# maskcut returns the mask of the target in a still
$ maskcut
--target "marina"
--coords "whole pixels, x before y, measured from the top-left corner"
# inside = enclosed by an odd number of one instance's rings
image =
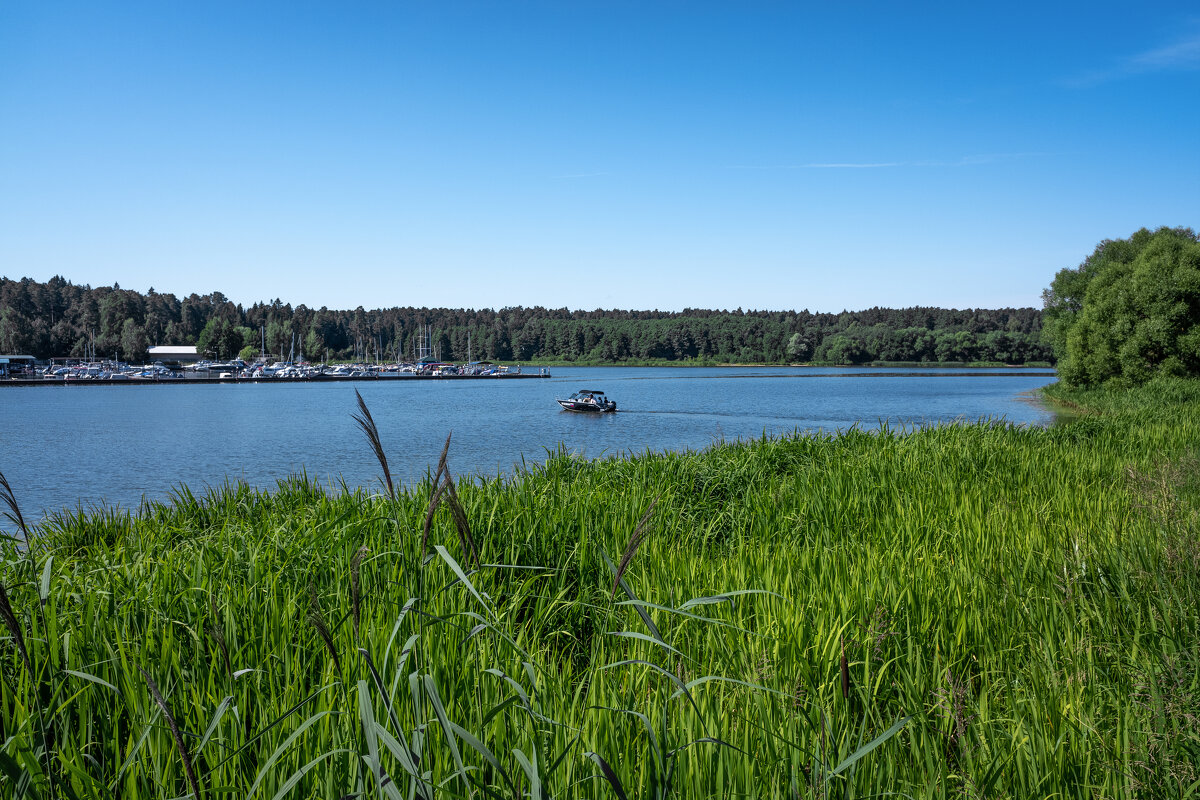
[[[353,364],[329,365],[300,363],[252,364],[236,361],[218,363],[202,362],[184,367],[168,367],[161,364],[133,366],[116,362],[83,363],[60,365],[29,366],[6,377],[0,376],[0,386],[106,385],[113,386],[213,383],[296,383],[395,380],[486,380],[543,379],[552,377],[548,368],[523,369],[478,362],[464,365],[436,362],[425,362],[414,364]]]

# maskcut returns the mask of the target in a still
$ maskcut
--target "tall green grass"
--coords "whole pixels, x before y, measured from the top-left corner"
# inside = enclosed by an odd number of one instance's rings
[[[0,796],[7,797],[763,797],[1187,797],[1200,793],[1200,542],[1197,531],[1200,389],[1171,381],[1134,393],[1053,394],[1076,407],[1075,421],[1047,430],[990,423],[727,443],[703,451],[588,462],[560,452],[512,479],[452,483],[453,446],[425,482],[377,492],[324,488],[300,475],[267,492],[235,483],[197,495],[186,489],[135,514],[61,515],[32,531],[28,548],[7,543],[0,572]],[[384,465],[389,444],[363,407],[360,423]]]

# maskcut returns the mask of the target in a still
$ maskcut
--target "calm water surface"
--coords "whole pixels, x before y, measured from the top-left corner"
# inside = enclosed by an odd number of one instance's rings
[[[1056,380],[1044,370],[1011,370],[996,377],[987,371],[784,368],[555,368],[549,380],[408,381],[401,379],[335,384],[270,384],[115,387],[80,386],[0,388],[0,469],[8,478],[28,519],[60,508],[103,503],[135,508],[142,498],[163,499],[181,482],[197,490],[232,478],[263,487],[300,470],[329,484],[341,477],[352,486],[377,486],[378,466],[353,420],[356,388],[363,394],[379,426],[394,476],[406,484],[420,479],[436,460],[448,432],[454,432],[449,462],[456,473],[509,474],[522,461],[540,462],[559,443],[590,458],[644,451],[699,449],[718,441],[806,431],[838,431],[853,426],[920,426],[952,421],[1000,417],[1017,424],[1048,425],[1053,415],[1028,396],[1031,391]],[[620,405],[618,414],[584,415],[560,411],[553,399],[583,388],[603,390]]]

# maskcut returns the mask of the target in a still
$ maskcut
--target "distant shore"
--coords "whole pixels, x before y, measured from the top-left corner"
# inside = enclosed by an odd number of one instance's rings
[[[542,367],[684,367],[723,368],[727,367],[746,368],[921,368],[948,369],[977,369],[984,368],[1007,369],[1055,369],[1054,365],[1044,361],[1034,361],[1022,364],[982,361],[970,362],[875,361],[856,364],[849,364],[826,362],[794,362],[782,363],[760,362],[721,362],[702,360],[627,360],[616,362],[547,360],[543,361],[522,361],[519,365],[533,368]],[[495,362],[500,365],[513,366],[518,362]]]
[[[778,364],[754,363],[721,363],[717,364],[686,362],[646,363],[605,363],[589,364],[548,362],[523,362],[523,366],[533,371],[481,375],[475,374],[396,374],[336,375],[326,374],[290,377],[270,376],[251,377],[230,375],[224,377],[198,374],[124,378],[119,380],[99,379],[72,379],[40,377],[31,378],[21,377],[0,379],[0,386],[120,386],[279,383],[384,382],[428,381],[546,379],[552,377],[550,367],[599,368],[660,368],[664,367],[765,369],[769,368],[870,369],[859,376],[884,377],[890,375],[914,375],[907,370],[929,370],[933,372],[964,370],[974,370],[971,375],[1056,375],[1054,367],[1043,363],[1016,365],[981,362],[975,363],[874,362],[865,364],[847,365],[808,363]],[[883,370],[906,370],[906,372],[887,372]],[[996,371],[979,374],[980,369]]]

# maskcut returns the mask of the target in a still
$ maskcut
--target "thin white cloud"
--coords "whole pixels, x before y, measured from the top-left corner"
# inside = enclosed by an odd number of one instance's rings
[[[817,163],[795,164],[761,165],[732,165],[727,168],[734,169],[757,170],[789,170],[812,169],[862,169],[885,168],[904,166],[904,162],[884,162],[880,163]]]
[[[1061,81],[1067,88],[1086,88],[1113,81],[1146,74],[1200,70],[1200,29],[1195,29],[1187,35],[1180,37],[1169,43],[1122,59],[1114,65],[1106,69],[1092,71]]]
[[[1163,47],[1148,51],[1129,59],[1130,68],[1139,68],[1143,71],[1192,70],[1200,68],[1200,30],[1191,36]]]
[[[904,164],[898,162],[886,162],[882,163],[812,163],[803,165],[799,168],[814,169],[862,169],[885,168],[901,166]]]

